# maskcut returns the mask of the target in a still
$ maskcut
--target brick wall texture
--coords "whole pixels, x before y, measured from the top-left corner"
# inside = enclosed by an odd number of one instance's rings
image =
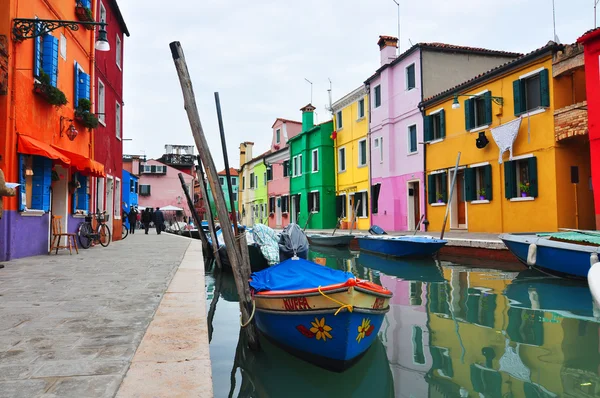
[[[558,141],[575,136],[588,134],[588,126],[587,101],[578,103],[559,109],[554,112],[555,134],[556,141]]]
[[[0,95],[4,95],[7,94],[8,86],[8,38],[4,35],[0,35]]]

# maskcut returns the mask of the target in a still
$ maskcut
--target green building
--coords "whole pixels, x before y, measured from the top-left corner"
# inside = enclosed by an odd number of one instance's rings
[[[309,214],[312,213],[308,227],[312,229],[326,229],[335,228],[337,221],[336,215],[335,166],[334,145],[331,137],[333,130],[333,123],[330,121],[314,126],[314,107],[309,104],[302,109],[302,132],[289,139],[291,176],[290,183],[290,201],[291,221],[298,223],[302,228],[306,224]]]
[[[236,212],[238,208],[238,199],[239,179],[238,172],[235,168],[230,168],[230,173],[234,204],[233,208]],[[230,213],[232,210],[231,204],[230,202],[229,191],[227,182],[226,169],[218,173],[219,182],[224,192],[227,206]],[[209,184],[207,184],[207,192],[209,199],[210,207],[214,218],[218,217],[217,216],[216,208],[213,195]]]
[[[268,195],[267,186],[267,169],[264,160],[264,155],[263,157],[263,161],[256,163],[253,169],[254,176],[254,198],[252,203],[251,210],[254,211],[253,224],[259,223],[268,225],[268,218],[269,216],[267,212]]]

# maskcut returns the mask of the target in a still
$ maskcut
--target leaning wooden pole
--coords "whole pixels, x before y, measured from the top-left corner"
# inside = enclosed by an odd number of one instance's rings
[[[242,274],[250,274],[250,263],[242,263],[242,258],[250,258],[247,254],[247,246],[243,245],[238,246],[232,229],[229,225],[228,209],[225,201],[223,189],[219,183],[217,171],[201,124],[191,80],[181,45],[178,41],[170,43],[170,48],[181,86],[186,110],[198,152],[206,171],[208,181],[212,190],[218,216],[221,223],[221,228],[228,256],[233,272],[240,300],[241,321],[248,337],[248,343],[251,348],[258,348],[258,341],[255,327],[250,316],[250,310],[253,304],[247,279],[243,279]],[[245,256],[240,252],[245,249]]]
[[[222,270],[222,264],[219,250],[219,244],[211,208],[210,207],[210,202],[208,197],[206,184],[204,178],[204,174],[201,160],[198,157],[197,178],[200,183],[201,195],[205,200],[207,205],[206,208],[206,213],[208,216],[207,225],[208,223],[209,232],[211,235],[212,247],[213,255],[216,261],[217,267]]]
[[[443,221],[442,229],[440,239],[443,239],[445,231],[445,227],[446,225],[450,207],[452,200],[455,185],[457,176],[460,159],[461,155],[461,152],[458,152],[452,180],[451,185],[450,194],[448,198],[447,203],[444,220]]]
[[[201,227],[201,220],[199,216],[195,210],[194,205],[189,192],[182,173],[178,173],[178,176],[187,201],[187,203],[194,221],[198,228],[199,233],[203,248],[205,252],[210,252],[209,247],[208,240],[204,233],[204,231]]]

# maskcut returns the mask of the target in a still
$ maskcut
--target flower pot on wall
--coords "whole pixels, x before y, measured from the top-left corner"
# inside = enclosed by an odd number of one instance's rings
[[[521,195],[521,197],[528,197],[528,193],[524,192],[522,192]]]
[[[481,195],[479,196],[479,200],[485,200],[485,196]]]
[[[442,199],[438,199],[437,202],[438,203],[443,203],[443,200]]]

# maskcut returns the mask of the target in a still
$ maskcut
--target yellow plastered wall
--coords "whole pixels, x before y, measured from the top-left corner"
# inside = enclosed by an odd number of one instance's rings
[[[492,102],[492,124],[487,128],[473,132],[466,131],[465,122],[464,102],[468,97],[459,97],[460,109],[452,109],[453,98],[450,96],[439,102],[427,106],[425,111],[427,115],[441,108],[445,110],[446,137],[442,141],[427,145],[426,162],[426,176],[433,171],[453,169],[456,162],[457,153],[461,151],[460,166],[466,166],[488,162],[492,167],[492,200],[488,203],[466,203],[467,229],[472,232],[515,232],[556,231],[558,227],[555,142],[553,108],[554,100],[551,55],[521,66],[459,93],[473,96],[487,90],[491,91],[491,96],[503,97],[503,107]],[[499,165],[499,149],[493,139],[490,129],[518,118],[514,115],[513,82],[523,75],[540,69],[545,68],[549,70],[550,107],[543,112],[523,118],[518,135],[513,146],[513,157],[532,154],[537,157],[538,185],[538,197],[531,201],[511,200],[505,199],[504,163]],[[430,231],[441,231],[446,206],[433,206],[427,204],[427,213]],[[488,145],[481,150],[475,146],[480,131],[484,131],[489,141]],[[508,151],[503,154],[504,162],[509,159]],[[450,218],[445,229],[450,230]],[[448,179],[448,192],[452,180]]]
[[[365,117],[358,119],[358,100],[354,101],[349,105],[342,109],[342,129],[337,130],[337,111],[334,115],[334,128],[337,132],[337,137],[335,141],[335,161],[334,165],[336,172],[336,189],[338,193],[344,190],[350,190],[346,195],[347,211],[346,213],[347,217],[343,219],[341,225],[342,229],[347,229],[351,228],[350,207],[352,203],[349,199],[350,194],[357,192],[365,191],[368,193],[367,216],[356,219],[354,229],[366,230],[370,229],[371,202],[371,195],[369,183],[369,146],[367,134],[368,132],[368,109],[369,101],[368,94],[359,98],[364,100]],[[367,140],[367,165],[360,167],[358,166],[359,142],[364,139]],[[346,170],[343,172],[339,172],[338,160],[338,149],[345,146],[346,154]]]

